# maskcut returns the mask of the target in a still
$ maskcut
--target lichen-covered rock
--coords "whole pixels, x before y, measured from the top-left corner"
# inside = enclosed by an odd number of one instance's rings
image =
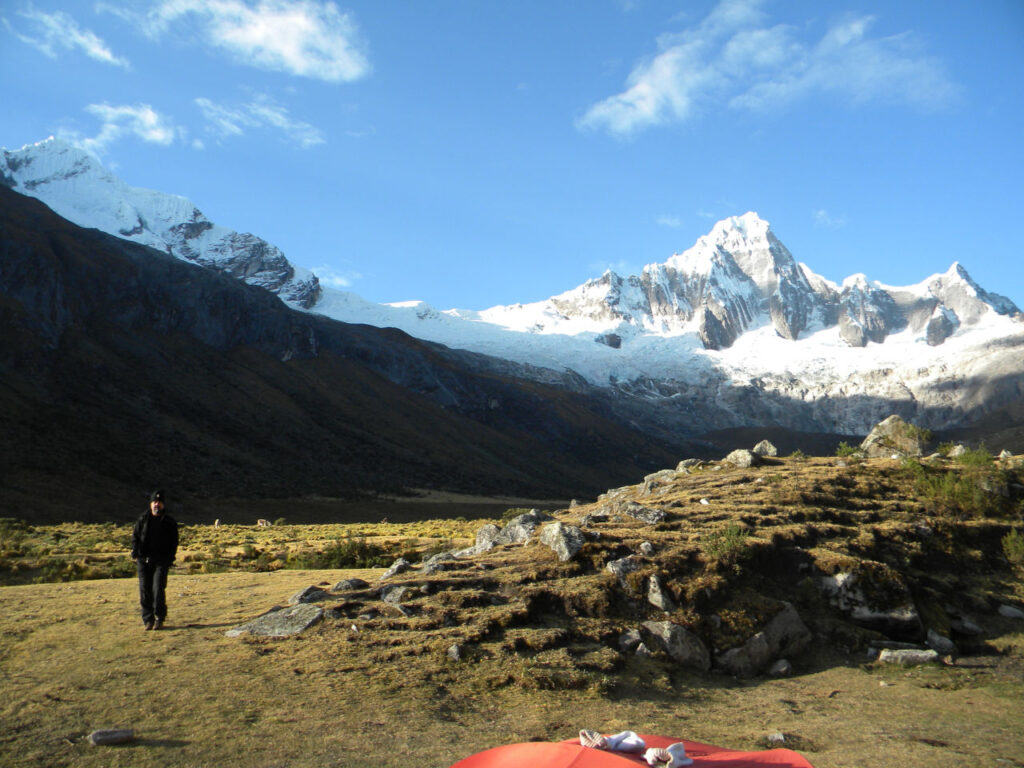
[[[513,518],[501,529],[499,534],[493,540],[494,545],[504,545],[521,544],[529,541],[540,524],[554,519],[536,508]]]
[[[765,439],[757,443],[754,447],[752,452],[756,455],[763,457],[775,457],[779,454],[777,448],[769,441]]]
[[[331,591],[338,592],[352,591],[366,588],[370,585],[365,581],[358,578],[349,578],[340,581],[331,588]]]
[[[668,621],[647,621],[642,625],[655,647],[663,651],[674,661],[681,666],[695,669],[702,672],[707,672],[711,666],[711,657],[705,645],[698,637],[681,626]]]
[[[308,586],[291,596],[288,600],[288,605],[295,605],[301,603],[313,603],[328,599],[331,597],[329,593],[317,586]]]
[[[929,649],[925,650],[911,649],[882,649],[879,654],[878,661],[884,663],[902,665],[918,665],[939,662],[939,655],[935,650]]]
[[[381,581],[389,579],[410,569],[412,566],[410,562],[404,558],[399,557],[385,572],[380,578]]]
[[[875,426],[861,444],[860,448],[868,458],[899,456],[923,456],[926,443],[925,432],[906,422],[899,415],[891,415]]]
[[[230,629],[225,632],[226,637],[235,637],[245,634],[264,637],[284,637],[298,634],[319,622],[325,613],[322,607],[308,603],[301,603],[288,608],[274,609],[247,623]]]
[[[669,593],[663,586],[658,575],[654,574],[649,577],[647,597],[649,603],[657,608],[667,612],[671,612],[675,610],[676,606]]]
[[[613,560],[607,563],[606,569],[616,576],[621,586],[627,588],[626,576],[635,571],[641,566],[634,555],[630,555],[623,558]]]
[[[630,501],[617,506],[616,511],[645,523],[652,524],[656,524],[662,522],[665,518],[665,512],[662,510],[645,506],[635,502]]]
[[[581,530],[577,527],[558,522],[554,522],[542,526],[539,541],[554,551],[559,560],[564,562],[570,560],[578,553],[585,543],[585,539]]]
[[[740,468],[748,468],[760,464],[760,456],[749,450],[745,449],[736,449],[726,456],[723,461]]]

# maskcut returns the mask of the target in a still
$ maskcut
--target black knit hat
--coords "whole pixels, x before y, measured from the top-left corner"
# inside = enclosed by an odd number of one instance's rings
[[[164,502],[164,492],[161,490],[156,490],[151,493],[150,498],[150,502],[158,501],[162,503]]]

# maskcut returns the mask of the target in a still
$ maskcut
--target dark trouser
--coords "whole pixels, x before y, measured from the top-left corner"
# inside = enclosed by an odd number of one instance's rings
[[[143,622],[148,623],[158,620],[162,621],[166,618],[167,608],[165,595],[169,566],[165,564],[145,563],[140,559],[137,563],[139,586],[140,602]]]

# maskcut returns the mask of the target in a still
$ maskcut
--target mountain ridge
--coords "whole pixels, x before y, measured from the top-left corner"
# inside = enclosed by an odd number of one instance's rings
[[[635,411],[640,423],[661,430],[668,424],[687,435],[733,427],[777,426],[803,432],[863,434],[892,411],[930,428],[968,428],[973,420],[1000,411],[1024,379],[1024,317],[1012,301],[980,287],[960,262],[911,286],[887,286],[855,273],[836,285],[795,260],[764,219],[752,212],[720,221],[690,248],[626,278],[611,271],[544,301],[478,310],[438,310],[423,301],[373,305],[354,294],[325,287],[292,265],[264,268],[266,255],[285,256],[254,236],[228,236],[182,198],[175,198],[184,220],[163,219],[155,230],[169,234],[160,249],[272,290],[293,307],[344,322],[399,328],[414,337],[483,355],[529,379],[578,391],[582,386],[605,389],[614,402]],[[4,153],[0,173],[13,185],[46,201],[48,196],[87,219],[98,204],[81,201],[98,187],[77,191],[64,176],[98,178],[109,171],[81,170],[95,159],[56,140]],[[199,247],[215,228],[221,239],[238,246],[232,259]],[[128,203],[108,196],[104,207],[127,212],[122,218],[131,225],[131,213],[157,203]],[[268,271],[287,278],[279,287],[262,278]],[[108,180],[100,191],[131,189]],[[39,179],[28,173],[33,162],[46,171]],[[813,403],[813,407],[780,408],[779,403]],[[41,152],[49,158],[46,163],[26,159]],[[983,403],[980,392],[997,393]],[[141,190],[141,199],[161,194]],[[1008,383],[994,387],[983,383],[988,380]],[[60,157],[68,172],[57,172]]]

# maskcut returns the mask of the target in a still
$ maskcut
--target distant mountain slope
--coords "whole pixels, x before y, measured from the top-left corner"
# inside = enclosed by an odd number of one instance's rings
[[[1024,390],[1024,317],[1012,301],[980,287],[960,263],[913,286],[889,287],[856,274],[836,285],[796,261],[764,220],[752,212],[720,221],[689,249],[626,278],[611,272],[545,301],[475,310],[438,310],[423,302],[372,304],[351,293],[324,288],[265,241],[211,224],[184,198],[129,187],[104,169],[93,156],[53,138],[0,156],[0,180],[43,200],[79,224],[159,247],[164,251],[273,290],[292,306],[345,322],[400,329],[415,337],[490,356],[477,362],[491,372],[524,377],[578,392],[598,388],[616,418],[670,440],[724,430],[767,427],[807,433],[864,434],[891,412],[932,429],[971,429],[978,424],[1019,425],[1014,406]]]
[[[83,519],[120,517],[148,487],[163,485],[186,497],[337,495],[415,487],[560,498],[597,493],[614,481],[678,460],[678,451],[607,416],[607,403],[565,390],[486,371],[507,365],[418,341],[399,331],[348,325],[288,308],[269,292],[120,239],[68,223],[38,202],[0,186],[0,436],[0,503],[5,513],[31,517],[45,508]]]

